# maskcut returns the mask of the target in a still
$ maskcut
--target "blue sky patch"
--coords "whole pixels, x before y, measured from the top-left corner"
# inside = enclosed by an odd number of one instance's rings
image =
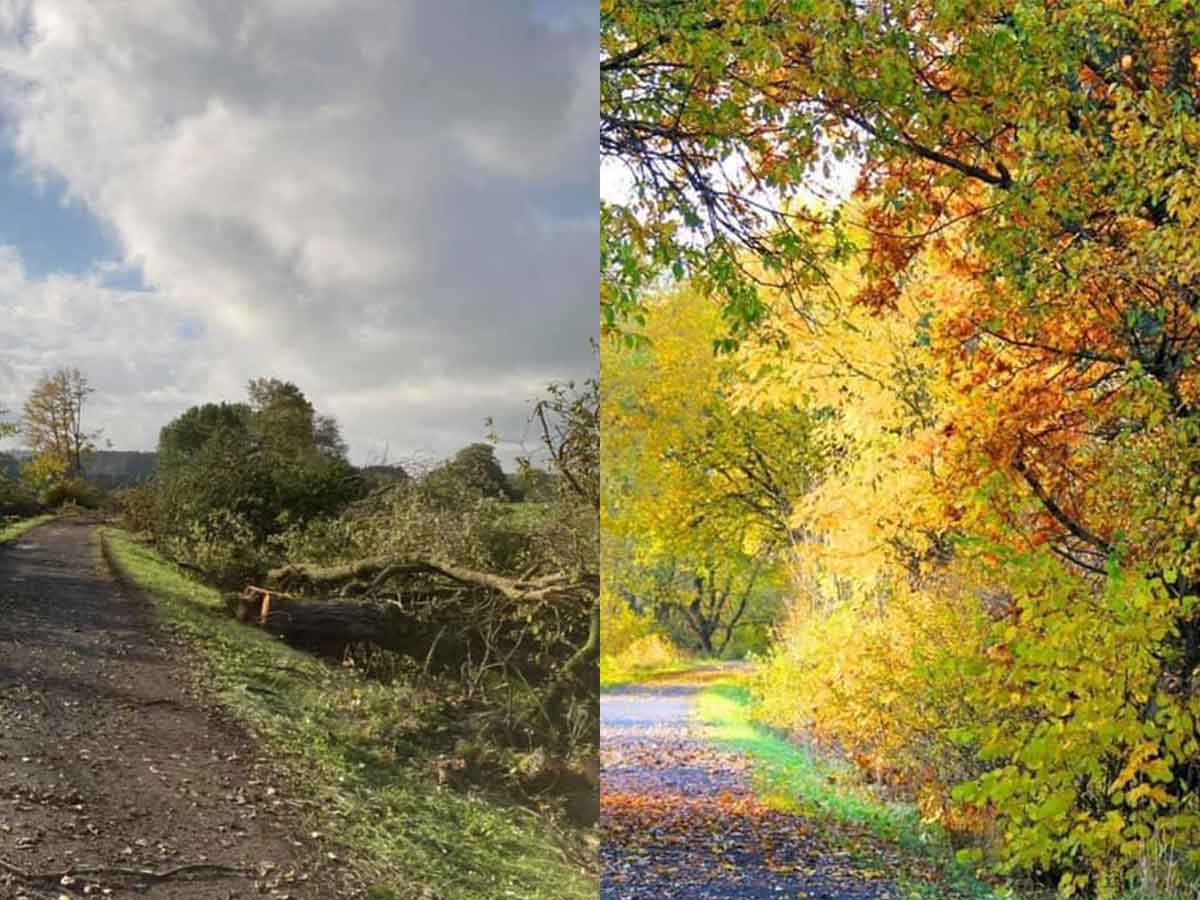
[[[196,340],[204,336],[206,330],[203,321],[192,319],[187,319],[181,324],[177,330],[177,335],[181,340],[190,341]]]
[[[114,267],[104,272],[101,277],[100,284],[104,287],[117,290],[147,292],[154,290],[145,281],[142,267],[139,263]]]
[[[0,144],[0,242],[17,248],[29,278],[40,279],[51,274],[83,275],[91,272],[98,263],[121,259],[121,249],[114,235],[78,200],[67,201],[65,184],[60,179],[48,178],[43,186],[34,183],[27,171],[23,170],[8,144]],[[140,270],[133,270],[138,288],[142,286]],[[126,279],[128,270],[121,269],[122,277]]]

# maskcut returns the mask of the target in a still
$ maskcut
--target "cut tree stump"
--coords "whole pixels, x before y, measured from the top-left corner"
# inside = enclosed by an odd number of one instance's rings
[[[372,602],[320,600],[307,600],[249,585],[237,599],[234,614],[241,621],[256,625],[296,647],[311,650],[326,656],[341,656],[349,646],[367,644],[408,655],[436,669],[457,668],[472,653],[481,651],[481,642],[446,626],[418,618],[395,604]]]

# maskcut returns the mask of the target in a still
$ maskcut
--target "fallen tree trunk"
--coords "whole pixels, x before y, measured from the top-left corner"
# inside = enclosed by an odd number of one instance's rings
[[[599,646],[599,577],[593,573],[575,574],[560,571],[540,576],[507,576],[473,570],[430,556],[384,555],[331,566],[294,563],[269,571],[268,582],[286,591],[295,588],[332,592],[340,586],[343,599],[352,591],[368,596],[393,591],[404,603],[331,601],[309,601],[278,591],[252,587],[242,596],[251,608],[239,617],[251,619],[294,644],[325,647],[367,642],[445,667],[484,660],[513,668],[528,678],[547,679],[543,709],[553,718],[560,714],[563,702],[577,684],[592,686]],[[546,653],[544,624],[566,623],[553,663]],[[586,626],[586,638],[578,629]]]
[[[395,604],[370,602],[303,600],[292,596],[251,586],[238,599],[236,614],[239,620],[255,624],[294,646],[315,651],[327,656],[340,656],[348,646],[368,644],[414,657],[435,669],[457,668],[466,659],[482,651],[482,642],[463,629],[428,621]]]

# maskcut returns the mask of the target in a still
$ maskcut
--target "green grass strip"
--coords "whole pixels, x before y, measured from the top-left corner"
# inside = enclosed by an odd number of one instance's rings
[[[603,692],[626,686],[667,680],[679,676],[683,676],[698,669],[712,666],[712,660],[696,659],[683,659],[656,666],[636,666],[622,665],[611,657],[601,657],[600,668],[600,685]]]
[[[56,514],[44,514],[38,516],[10,521],[0,527],[0,544],[15,540],[30,530],[55,519]]]
[[[300,795],[310,799],[310,825],[336,837],[357,871],[372,885],[370,897],[381,900],[437,897],[441,900],[479,900],[511,897],[523,900],[594,900],[599,889],[595,878],[568,853],[561,835],[542,817],[483,795],[439,786],[428,770],[413,765],[423,750],[417,741],[403,743],[405,721],[420,716],[421,704],[437,701],[414,686],[377,684],[325,664],[229,617],[219,592],[199,584],[123,531],[106,527],[100,530],[106,556],[124,578],[150,594],[161,620],[198,651],[207,688],[254,734],[264,753],[278,759]]]
[[[751,719],[751,695],[741,676],[710,684],[698,696],[696,712],[717,745],[742,753],[752,761],[755,789],[766,803],[804,815],[863,828],[876,837],[937,863],[957,897],[998,898],[1005,896],[981,882],[954,860],[953,851],[942,829],[922,821],[919,811],[911,804],[884,800],[857,783],[856,773],[851,765],[823,757]],[[898,885],[907,899],[940,897],[939,886],[925,885],[898,876]]]

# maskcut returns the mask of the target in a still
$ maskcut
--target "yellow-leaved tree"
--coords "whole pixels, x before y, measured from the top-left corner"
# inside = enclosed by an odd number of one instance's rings
[[[611,342],[602,351],[603,492],[602,526],[611,551],[604,568],[631,605],[651,612],[684,642],[704,654],[719,654],[735,646],[738,630],[764,637],[783,583],[787,550],[796,542],[794,501],[816,481],[831,449],[821,443],[820,419],[800,403],[773,404],[768,414],[736,400],[744,386],[738,358],[714,354],[714,342],[724,333],[717,307],[699,293],[685,289],[653,299],[645,341],[633,346]]]

